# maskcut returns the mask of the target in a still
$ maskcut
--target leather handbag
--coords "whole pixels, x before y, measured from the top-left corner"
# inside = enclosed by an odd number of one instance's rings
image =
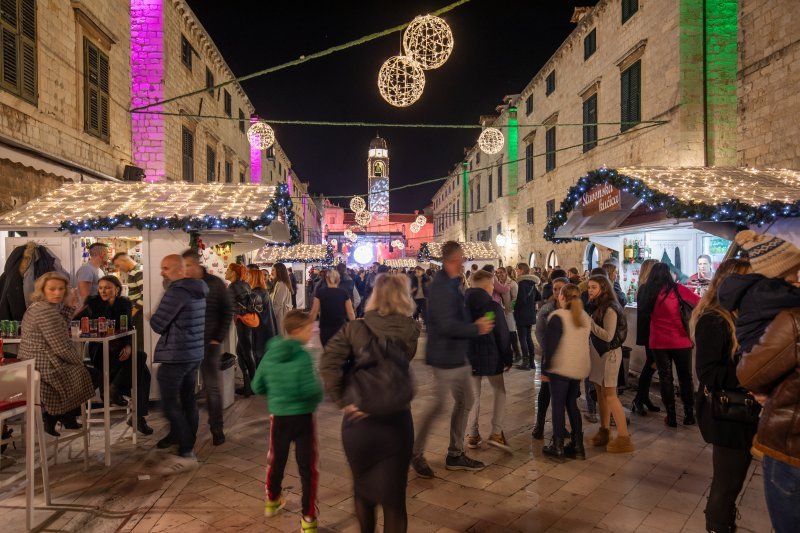
[[[735,422],[750,424],[757,424],[761,410],[761,406],[753,396],[748,392],[742,389],[720,390],[716,390],[710,391],[707,387],[703,389],[705,395],[710,401],[712,418],[716,420]]]

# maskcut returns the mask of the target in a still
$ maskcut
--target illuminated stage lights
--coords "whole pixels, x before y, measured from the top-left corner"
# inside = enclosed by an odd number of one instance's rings
[[[374,257],[372,244],[361,244],[354,250],[353,255],[354,259],[360,264],[364,265],[372,262]]]
[[[432,15],[416,16],[405,30],[403,36],[403,48],[406,55],[411,57],[425,70],[435,69],[443,65],[452,53],[454,42],[452,31],[446,22],[440,18]]]
[[[504,135],[498,128],[486,128],[480,135],[478,139],[478,145],[483,152],[489,155],[497,154],[502,150],[505,143]]]
[[[269,125],[264,122],[258,121],[260,122],[254,122],[247,131],[247,137],[251,147],[261,150],[265,150],[271,147],[275,141],[275,135],[273,130]]]
[[[384,62],[380,69],[377,82],[380,94],[389,104],[398,107],[406,107],[411,105],[421,97],[425,84],[425,74],[419,63],[407,56],[393,56]]]

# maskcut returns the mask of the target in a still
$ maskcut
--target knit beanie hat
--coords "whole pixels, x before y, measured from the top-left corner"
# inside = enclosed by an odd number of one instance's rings
[[[769,234],[759,234],[751,230],[746,230],[738,233],[735,238],[735,242],[748,254],[750,263],[753,271],[770,278],[777,278],[794,268],[800,268],[800,249],[789,242]]]

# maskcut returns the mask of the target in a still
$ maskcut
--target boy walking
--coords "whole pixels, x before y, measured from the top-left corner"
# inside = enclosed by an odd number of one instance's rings
[[[256,372],[251,384],[253,391],[267,397],[270,414],[270,437],[266,478],[266,493],[265,516],[272,517],[284,506],[285,500],[281,495],[283,477],[291,443],[295,442],[295,455],[302,484],[302,509],[301,528],[303,532],[317,533],[317,510],[316,503],[318,478],[317,463],[318,454],[314,418],[314,412],[322,399],[322,390],[310,355],[304,347],[312,337],[313,324],[308,313],[296,309],[288,312],[284,319],[285,337],[277,336],[269,341],[267,350]]]
[[[480,397],[483,377],[487,377],[493,392],[494,404],[492,418],[492,429],[487,443],[508,452],[512,451],[505,439],[502,429],[505,413],[505,405],[506,397],[503,372],[511,368],[513,358],[508,327],[505,320],[502,306],[492,299],[495,277],[488,271],[482,270],[475,273],[471,278],[472,287],[465,292],[465,304],[471,319],[475,320],[493,313],[495,322],[492,331],[473,340],[469,345],[468,355],[472,368],[472,378],[475,389],[475,401],[469,416],[469,433],[467,445],[470,449],[478,448],[482,442],[479,431]]]

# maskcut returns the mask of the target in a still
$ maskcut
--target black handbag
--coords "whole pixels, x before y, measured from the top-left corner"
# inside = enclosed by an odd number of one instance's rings
[[[679,303],[680,316],[682,324],[687,335],[690,336],[690,323],[691,317],[694,307],[683,299],[676,284],[674,291]]]
[[[704,394],[711,404],[711,412],[713,420],[736,422],[748,424],[757,424],[761,410],[761,406],[753,396],[748,392],[742,389],[720,390],[714,390],[710,391],[707,387],[704,390]]]

